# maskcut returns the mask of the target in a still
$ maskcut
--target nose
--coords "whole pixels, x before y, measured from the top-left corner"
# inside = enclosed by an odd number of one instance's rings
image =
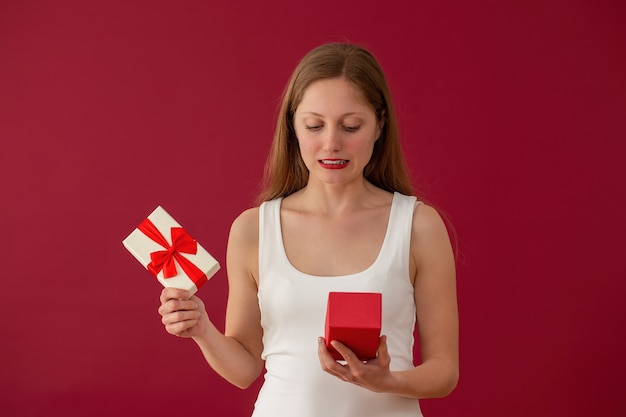
[[[331,127],[327,129],[326,134],[323,139],[323,150],[327,152],[335,152],[341,149],[341,142],[340,133],[337,128]]]

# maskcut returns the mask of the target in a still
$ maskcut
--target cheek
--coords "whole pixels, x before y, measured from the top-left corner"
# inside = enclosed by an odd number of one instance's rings
[[[301,149],[306,146],[307,140],[306,133],[299,129],[295,129],[295,133],[296,139]]]
[[[352,141],[349,146],[351,151],[355,153],[360,153],[371,154],[372,151],[375,144],[376,140],[368,136],[367,137],[363,137],[358,140]]]
[[[311,160],[316,159],[317,152],[313,147],[309,145],[310,146],[304,146],[301,150],[301,156],[306,160]]]
[[[298,135],[296,132],[296,136],[298,141],[299,147],[301,152],[308,152],[313,150],[315,142],[309,138],[308,138],[306,134],[302,135]]]

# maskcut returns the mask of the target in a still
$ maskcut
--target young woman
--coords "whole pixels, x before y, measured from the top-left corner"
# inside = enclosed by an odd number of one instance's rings
[[[244,211],[232,224],[227,251],[229,293],[224,335],[212,324],[200,299],[176,288],[163,289],[159,311],[168,333],[194,339],[212,368],[228,381],[241,388],[248,387],[266,368],[265,379],[254,408],[253,417],[421,416],[418,398],[447,396],[455,387],[458,379],[458,326],[454,258],[445,226],[435,209],[416,200],[413,194],[399,140],[397,122],[386,80],[375,58],[364,48],[348,44],[325,44],[309,52],[295,69],[283,98],[271,152],[267,164],[260,206]],[[323,340],[326,301],[330,291],[379,292],[383,295],[383,325],[376,359],[362,363],[349,348],[336,341],[331,342],[346,361],[334,361]],[[414,366],[413,335],[416,324],[420,335],[421,362]]]

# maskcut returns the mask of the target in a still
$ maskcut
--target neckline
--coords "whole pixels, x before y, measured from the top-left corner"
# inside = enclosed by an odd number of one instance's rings
[[[302,277],[313,279],[341,279],[356,278],[368,273],[380,263],[389,241],[392,227],[392,220],[397,209],[397,200],[399,197],[399,192],[394,192],[387,222],[387,226],[383,242],[376,258],[366,269],[351,274],[331,276],[308,274],[295,267],[288,258],[284,244],[282,233],[282,226],[280,212],[283,197],[278,199],[276,208],[273,214],[277,225],[280,257],[281,256],[284,262],[292,272]]]

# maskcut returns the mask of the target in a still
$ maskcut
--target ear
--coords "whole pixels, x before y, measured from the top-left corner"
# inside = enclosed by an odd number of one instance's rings
[[[376,135],[377,139],[376,140],[380,139],[385,123],[386,118],[385,117],[385,110],[382,110],[379,117],[378,118],[378,123]]]

